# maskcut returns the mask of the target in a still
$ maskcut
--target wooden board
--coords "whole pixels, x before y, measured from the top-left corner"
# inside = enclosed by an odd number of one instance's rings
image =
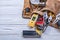
[[[31,18],[31,14],[32,8],[31,10],[30,0],[24,0],[24,3],[23,14],[22,13],[23,18]],[[26,12],[25,8],[26,10],[26,8],[30,8],[30,12]]]

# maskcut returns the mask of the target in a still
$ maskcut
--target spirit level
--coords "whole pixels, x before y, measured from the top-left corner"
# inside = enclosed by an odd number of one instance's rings
[[[32,27],[32,29],[35,25],[35,23],[38,17],[38,16],[39,15],[34,13],[32,16],[31,20],[29,21],[28,26]]]

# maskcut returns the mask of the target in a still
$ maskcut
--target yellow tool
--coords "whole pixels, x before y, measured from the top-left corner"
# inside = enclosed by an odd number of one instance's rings
[[[38,35],[42,35],[42,30],[36,29],[36,33],[38,33]]]
[[[56,16],[51,12],[50,11],[48,15],[54,17]]]
[[[31,19],[28,24],[28,26],[29,26],[33,28],[35,25],[35,23],[38,17],[38,14],[33,14]]]

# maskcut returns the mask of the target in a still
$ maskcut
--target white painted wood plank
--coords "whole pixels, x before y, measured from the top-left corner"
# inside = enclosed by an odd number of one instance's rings
[[[8,40],[9,39],[10,40],[14,40],[12,39],[18,40],[16,39],[20,40],[20,39],[24,40],[28,40],[28,38],[23,38],[22,34],[23,30],[33,30],[31,29],[25,25],[0,25],[0,39],[5,40],[3,39]],[[47,39],[52,40],[59,40],[60,38],[59,39],[60,35],[60,34],[59,30],[56,29],[51,27],[48,27],[46,31],[44,32],[46,33],[43,33],[41,38],[29,38],[29,40],[49,40]],[[1,26],[2,26],[2,27],[1,28]],[[14,37],[13,38],[13,36],[14,36]]]
[[[20,5],[22,5],[24,0],[20,1],[22,0],[0,0],[0,5],[6,6],[7,5],[13,5],[11,6],[22,4]],[[21,2],[22,2],[22,3],[21,3]]]
[[[35,30],[30,28],[26,25],[0,25],[0,36],[1,34],[5,35],[3,34],[7,35],[5,34],[9,35],[7,34],[14,34],[12,35],[17,34],[17,35],[23,32],[23,30]]]
[[[24,4],[23,0],[22,1],[20,0],[12,0],[6,1],[8,0],[4,1],[6,0],[2,1],[0,1],[1,4],[0,9],[0,24],[24,24],[26,22],[27,25],[28,21],[27,19],[23,19],[22,17],[22,13],[23,5]],[[21,2],[23,3],[20,3]],[[3,5],[3,6],[2,7],[2,5]],[[14,7],[14,5],[15,5],[15,6]],[[26,21],[25,22],[25,20],[26,20]]]

